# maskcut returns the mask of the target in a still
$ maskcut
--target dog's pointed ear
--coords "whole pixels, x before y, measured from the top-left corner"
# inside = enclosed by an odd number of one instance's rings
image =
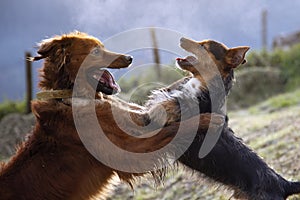
[[[31,57],[31,61],[35,61],[40,60],[47,57],[51,54],[51,52],[56,50],[58,48],[59,42],[58,40],[54,39],[45,39],[47,40],[43,40],[39,45],[39,48],[37,52],[39,55],[32,58]]]
[[[230,65],[231,68],[235,68],[239,66],[240,64],[244,64],[246,62],[245,58],[246,52],[251,48],[247,46],[241,46],[239,47],[231,48],[227,51],[225,59],[226,63]]]

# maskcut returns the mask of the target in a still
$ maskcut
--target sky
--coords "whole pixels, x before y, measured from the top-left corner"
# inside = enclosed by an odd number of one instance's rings
[[[258,0],[187,0],[183,1],[167,0],[82,0],[75,1],[71,0],[26,0],[22,1],[16,0],[0,0],[0,56],[1,60],[0,67],[0,102],[4,99],[23,99],[25,95],[24,51],[36,52],[36,44],[43,39],[59,34],[67,33],[76,30],[86,32],[104,41],[117,34],[133,29],[147,27],[159,27],[174,30],[196,40],[213,39],[223,42],[230,47],[242,45],[247,45],[254,49],[261,49],[261,14],[263,10],[268,10],[268,44],[270,48],[273,37],[290,33],[300,30],[300,1]],[[37,70],[43,64],[39,62],[33,65],[35,87],[37,82]],[[146,56],[144,53],[136,56]],[[164,59],[163,62],[173,62]]]

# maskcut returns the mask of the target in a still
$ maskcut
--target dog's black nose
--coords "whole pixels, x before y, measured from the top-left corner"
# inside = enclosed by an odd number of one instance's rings
[[[125,56],[126,61],[130,64],[132,63],[133,59],[133,57],[129,55]]]

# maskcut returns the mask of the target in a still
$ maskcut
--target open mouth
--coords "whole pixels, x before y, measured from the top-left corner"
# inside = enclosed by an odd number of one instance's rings
[[[179,67],[183,69],[187,69],[188,67],[192,67],[198,64],[199,62],[197,58],[193,56],[188,56],[185,58],[176,58],[177,63]]]
[[[113,75],[107,70],[102,68],[96,67],[91,67],[87,72],[87,79],[89,83],[96,91],[97,92],[101,92],[107,95],[110,95],[115,94],[120,92],[121,90],[119,86],[114,79]]]

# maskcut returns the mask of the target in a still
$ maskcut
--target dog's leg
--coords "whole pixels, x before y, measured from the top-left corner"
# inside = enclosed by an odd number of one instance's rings
[[[180,121],[181,116],[181,112],[179,104],[175,101],[174,100],[170,101],[165,101],[158,104],[152,106],[149,110],[149,114],[150,120],[156,123],[160,126],[163,126],[168,125],[172,122],[176,122]]]
[[[113,96],[103,95],[104,99],[108,100],[109,101],[113,104],[118,104],[122,106],[123,107],[125,107],[132,110],[145,110],[146,108],[140,105],[133,103],[127,102],[121,99],[116,96]]]
[[[272,169],[252,150],[245,145],[242,140],[236,137],[230,128],[227,127],[223,129],[221,136],[212,151],[205,157],[201,159],[198,155],[205,136],[201,133],[198,134],[189,148],[179,159],[180,162],[192,169],[204,174],[212,179],[216,181],[232,187],[239,190],[236,193],[245,194],[249,200],[257,200],[274,199],[283,200],[289,195],[300,192],[300,182],[290,182],[286,180],[278,174]]]
[[[223,126],[225,119],[223,115],[216,114],[212,113],[204,113],[200,115],[181,122],[174,122],[163,128],[157,133],[157,131],[152,132],[142,133],[143,138],[139,138],[132,136],[133,134],[129,131],[130,132],[125,132],[119,128],[115,121],[111,121],[111,115],[107,114],[103,114],[102,112],[97,113],[97,114],[100,125],[103,124],[102,128],[104,133],[109,137],[111,141],[112,141],[123,149],[133,152],[144,153],[148,151],[153,151],[159,149],[164,146],[168,144],[174,137],[177,133],[179,125],[184,130],[183,135],[189,135],[191,128],[198,130],[198,134],[200,133],[205,135],[208,128],[217,129]],[[110,126],[103,126],[109,122],[106,120],[110,120]],[[137,130],[133,129],[130,131],[135,132],[139,130]]]
[[[105,100],[101,100],[96,103],[96,109],[99,116],[104,115],[102,116],[112,115],[107,119],[115,120],[117,117],[119,125],[123,125],[123,127],[131,128],[136,130],[136,124],[142,128],[152,122],[158,126],[151,127],[152,130],[158,129],[168,125],[173,122],[177,122],[181,120],[181,108],[178,102],[173,99],[170,101],[164,101],[152,106],[148,108],[140,106],[133,106],[128,107],[128,105],[118,101],[112,101],[109,99]],[[215,122],[220,124],[220,117],[223,124],[224,122],[224,117],[220,115],[207,113],[208,114],[200,115],[202,122],[200,123],[201,129],[207,129],[207,125],[210,124],[203,123],[204,121],[209,122],[208,118],[212,120],[213,124]],[[149,132],[150,129],[140,129],[142,134]],[[135,109],[129,109],[133,107]],[[138,132],[138,130],[135,131]]]

